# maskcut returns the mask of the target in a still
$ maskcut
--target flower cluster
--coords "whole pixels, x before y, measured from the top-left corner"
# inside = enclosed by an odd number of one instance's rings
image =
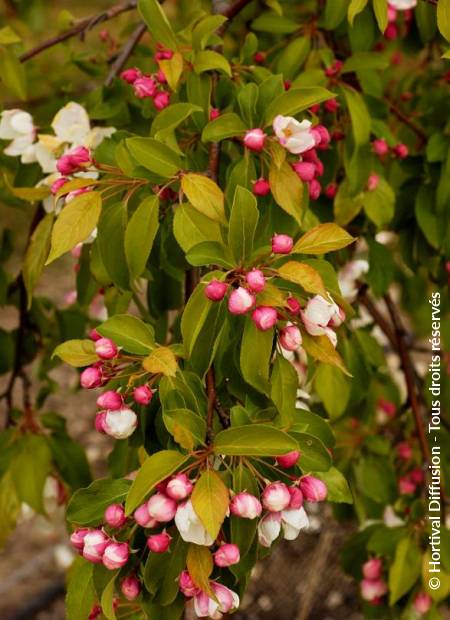
[[[150,404],[153,397],[154,392],[149,385],[143,384],[123,392],[116,390],[107,390],[98,397],[96,403],[100,410],[95,417],[95,429],[116,439],[124,439],[130,436],[137,427],[138,419],[136,414],[130,406],[131,402],[144,406]],[[84,369],[80,376],[80,383],[82,388],[91,389],[101,387],[120,373],[124,369],[120,359],[120,351],[116,345],[111,339],[101,337],[96,330],[92,330],[90,334],[95,343],[95,351],[100,360],[94,364]]]
[[[388,154],[390,153],[398,159],[405,159],[409,154],[409,149],[405,144],[401,143],[396,144],[393,148],[390,148],[388,144],[384,138],[377,138],[372,143],[372,147],[373,151],[379,158],[383,162]]]

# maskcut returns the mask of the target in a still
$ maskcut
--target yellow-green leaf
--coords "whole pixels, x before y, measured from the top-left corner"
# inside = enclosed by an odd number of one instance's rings
[[[194,208],[214,221],[221,223],[226,223],[224,208],[224,196],[222,191],[216,183],[204,175],[194,173],[190,173],[183,176],[181,182],[181,186],[189,201]]]
[[[345,365],[343,360],[339,353],[335,349],[326,335],[318,336],[312,336],[303,330],[302,337],[303,335],[302,345],[308,355],[310,355],[316,360],[335,366],[344,372],[345,375],[351,376]]]
[[[437,20],[438,28],[443,37],[448,41],[450,41],[450,0],[438,0],[437,9]]]
[[[194,510],[209,534],[215,540],[217,537],[228,510],[229,502],[229,493],[228,489],[218,474],[210,469],[202,473],[194,488],[192,495],[192,502]]]
[[[222,72],[231,77],[231,68],[229,62],[223,55],[211,50],[205,50],[197,53],[194,60],[194,69],[196,73],[200,73],[211,70],[217,70]]]
[[[293,252],[297,253],[312,254],[317,255],[341,249],[352,243],[356,239],[335,223],[325,223],[317,226],[306,232],[294,245]]]
[[[28,247],[26,252],[22,269],[22,273],[25,286],[27,292],[28,304],[29,308],[31,305],[33,291],[41,274],[50,249],[51,232],[53,224],[54,217],[53,213],[49,213],[41,220],[33,233]]]
[[[180,52],[175,52],[171,59],[160,60],[159,63],[160,68],[163,72],[167,80],[169,87],[174,91],[176,90],[179,80],[183,72],[183,57]]]
[[[27,89],[25,69],[24,65],[19,60],[15,54],[8,47],[0,47],[0,78],[6,88],[12,95],[24,101],[27,97]]]
[[[211,553],[207,547],[194,544],[190,544],[188,550],[186,563],[189,574],[195,585],[203,591],[210,592],[211,589],[209,579],[214,567],[213,560]]]
[[[276,286],[267,280],[265,287],[263,291],[257,295],[257,305],[265,305],[279,307],[283,307],[285,304],[286,295]]]
[[[326,296],[326,290],[319,272],[311,266],[304,263],[299,263],[295,261],[289,261],[280,267],[278,270],[279,275],[284,279],[298,284],[307,292]]]
[[[64,207],[57,219],[52,230],[51,249],[46,264],[50,263],[63,254],[69,251],[79,243],[85,241],[96,227],[101,211],[102,201],[100,193],[96,192],[88,192],[75,197],[71,202]]]
[[[156,374],[162,374],[166,376],[175,376],[177,369],[177,363],[176,356],[170,348],[166,347],[158,347],[148,356],[143,360],[142,365],[148,372]]]
[[[348,10],[348,19],[349,23],[353,26],[354,19],[359,13],[363,11],[366,5],[368,0],[351,0]]]
[[[89,339],[74,339],[65,342],[57,346],[53,352],[52,357],[57,356],[62,360],[68,364],[75,367],[84,367],[99,360],[95,350],[94,342]]]
[[[269,172],[269,181],[272,194],[275,200],[280,207],[295,219],[298,224],[301,225],[302,219],[302,206],[303,186],[300,179],[287,162],[283,162],[279,167],[275,165],[271,165]]]

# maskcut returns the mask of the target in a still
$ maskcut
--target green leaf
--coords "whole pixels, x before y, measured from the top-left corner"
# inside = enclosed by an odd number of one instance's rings
[[[129,515],[148,495],[157,484],[178,470],[185,464],[190,457],[173,450],[163,450],[148,457],[144,462],[130,488],[126,501],[126,513]]]
[[[51,234],[54,218],[53,214],[49,213],[41,220],[33,233],[25,255],[22,270],[24,283],[27,293],[28,305],[28,309],[31,307],[33,291],[40,277],[50,250],[51,238]]]
[[[149,553],[145,564],[144,575],[144,582],[147,589],[152,595],[155,595],[155,601],[162,606],[167,606],[169,613],[165,616],[166,620],[173,620],[173,604],[179,592],[178,585],[178,580],[180,573],[186,568],[186,558],[188,546],[179,535],[176,529],[173,533],[170,548],[170,553],[159,554],[155,553]],[[163,620],[163,614],[159,613],[149,617],[155,620]]]
[[[163,59],[158,62],[160,68],[163,72],[166,78],[168,84],[172,91],[176,91],[177,86],[180,79],[183,73],[184,63],[184,59],[181,53],[175,52],[170,59]]]
[[[315,475],[324,482],[326,483],[328,490],[327,500],[331,502],[353,504],[353,497],[349,486],[346,479],[340,471],[334,467],[331,467],[327,472],[315,472]]]
[[[438,0],[437,9],[437,22],[438,28],[440,32],[445,39],[450,42],[450,0]]]
[[[22,100],[26,100],[27,96],[27,86],[25,68],[14,53],[9,48],[0,46],[0,75],[6,90],[10,92],[11,95],[17,97]]]
[[[271,389],[270,397],[278,409],[282,426],[287,427],[291,426],[293,422],[293,414],[297,397],[297,392],[299,385],[298,373],[290,362],[281,355],[277,355],[274,363],[270,381]]]
[[[158,1],[156,0],[139,0],[138,5],[139,11],[149,30],[153,34],[155,41],[161,42],[169,48],[173,50],[177,49],[177,44],[176,37],[166,16]]]
[[[238,136],[245,133],[246,129],[247,129],[241,118],[236,113],[225,113],[208,123],[203,130],[202,135],[202,142],[217,142],[231,137]]]
[[[199,74],[206,71],[217,70],[222,72],[231,77],[232,74],[230,65],[228,61],[223,55],[211,50],[204,50],[196,53],[193,64],[195,72]]]
[[[31,188],[27,187],[14,187],[10,185],[6,179],[5,180],[6,184],[9,190],[13,195],[22,200],[33,203],[43,200],[51,195],[50,189],[47,187],[35,187]]]
[[[190,264],[195,266],[212,265],[219,265],[228,269],[234,266],[234,262],[229,252],[228,248],[223,245],[223,243],[216,241],[205,241],[190,248],[186,255],[186,259]]]
[[[115,620],[116,618],[114,602],[113,602],[115,591],[115,584],[117,573],[115,573],[109,581],[103,591],[101,597],[100,601],[103,614],[107,620]]]
[[[94,564],[85,560],[80,557],[76,557],[69,572],[66,599],[66,614],[67,620],[81,620],[88,617],[96,597],[93,579]]]
[[[45,482],[51,470],[51,452],[46,437],[39,435],[27,434],[20,439],[15,445],[15,450],[10,469],[19,499],[27,504],[38,513],[45,514],[43,499],[43,493]]]
[[[213,558],[208,548],[194,544],[189,544],[186,562],[187,570],[195,585],[203,591],[211,594],[211,589],[209,577],[213,571],[214,565]]]
[[[134,279],[140,276],[144,270],[154,242],[158,229],[159,201],[157,196],[151,196],[143,200],[131,217],[128,223],[125,233],[125,254],[131,278]]]
[[[182,167],[182,162],[178,154],[172,149],[164,143],[152,138],[133,137],[126,139],[126,145],[134,159],[141,165],[152,172],[164,178],[175,176]]]
[[[125,253],[125,234],[127,222],[127,210],[125,202],[120,202],[103,207],[98,226],[97,245],[103,265],[113,283],[121,290],[128,290],[130,286],[130,280]]]
[[[217,537],[228,510],[229,502],[229,491],[219,475],[215,471],[209,470],[205,470],[200,476],[194,487],[191,499],[194,510],[207,531],[214,541]]]
[[[353,138],[356,146],[361,146],[369,141],[371,125],[371,119],[365,102],[360,93],[348,87],[344,87],[342,91],[344,95],[349,113],[351,118]]]
[[[311,254],[315,255],[319,254],[323,254],[341,249],[354,242],[355,238],[348,234],[344,229],[337,225],[331,222],[329,223],[321,224],[311,229],[307,232],[296,242],[292,251],[296,253]]]
[[[297,37],[285,46],[277,61],[276,67],[278,73],[282,73],[285,79],[293,79],[300,70],[310,51],[311,47],[311,37]]]
[[[269,180],[271,192],[276,203],[285,211],[294,218],[298,225],[302,224],[303,207],[302,201],[303,195],[303,186],[301,181],[295,172],[287,162],[283,162],[280,167],[272,163],[269,170]]]
[[[227,20],[226,16],[218,15],[208,15],[199,21],[195,26],[192,32],[192,40],[193,50],[198,51],[204,49],[207,45],[209,40],[219,27],[223,25]]]
[[[388,24],[388,2],[385,0],[373,0],[373,8],[380,32],[384,33]]]
[[[355,196],[351,196],[349,189],[349,184],[348,180],[344,180],[340,185],[334,202],[334,216],[337,223],[343,226],[348,224],[355,217],[359,214],[363,207],[362,198],[363,200],[363,192]]]
[[[270,391],[269,380],[269,365],[272,354],[273,336],[274,338],[273,329],[265,331],[258,330],[253,321],[247,316],[245,323],[240,352],[240,365],[242,374],[245,380],[254,388],[263,393],[268,395]]]
[[[7,540],[16,527],[18,517],[20,513],[21,505],[20,499],[18,498],[16,489],[12,478],[11,471],[7,471],[0,479],[0,521],[2,525],[0,532],[0,548],[2,548],[7,541]]]
[[[185,253],[188,253],[190,249],[199,244],[207,241],[218,242],[222,242],[222,238],[220,225],[198,211],[188,203],[182,203],[175,208],[175,213],[173,223],[173,227],[174,235],[178,243]]]
[[[130,481],[123,479],[112,479],[105,478],[96,480],[89,487],[80,489],[73,494],[67,507],[67,520],[71,523],[86,526],[95,526],[102,522],[105,509],[112,503],[122,503],[125,499],[130,488]]]
[[[0,45],[11,45],[19,43],[23,40],[21,38],[10,26],[6,26],[0,29]]]
[[[377,69],[384,70],[389,66],[389,62],[388,58],[383,56],[378,52],[356,52],[345,61],[341,71],[343,73]],[[381,0],[384,4],[387,8],[386,0]]]
[[[299,465],[303,472],[316,471],[326,471],[330,468],[332,460],[329,452],[320,439],[307,433],[299,433],[292,429],[289,432],[297,442],[300,453]]]
[[[385,456],[372,456],[372,455],[360,459],[355,465],[354,469],[359,491],[377,503],[384,504],[390,503],[394,501],[397,495],[394,471]]]
[[[327,448],[332,448],[336,442],[330,425],[327,420],[316,414],[310,411],[301,409],[295,409],[293,416],[295,422],[290,430],[293,432],[306,433],[318,437]]]
[[[52,432],[52,434],[49,438],[49,443],[52,454],[57,470],[65,482],[74,490],[87,486],[92,482],[92,478],[89,466],[84,449],[63,431]]]
[[[348,21],[352,27],[355,17],[361,12],[362,12],[367,4],[368,0],[351,0],[348,10]]]
[[[267,107],[265,115],[265,125],[271,125],[276,115],[293,116],[307,109],[312,105],[322,102],[335,97],[335,94],[322,87],[305,87],[303,88],[293,88],[275,98]]]
[[[278,273],[281,278],[299,285],[307,292],[324,296],[326,296],[327,292],[325,288],[321,277],[317,270],[307,264],[294,261],[289,261],[283,264],[278,270]]]
[[[349,400],[351,388],[351,384],[348,378],[339,370],[334,366],[327,364],[319,364],[316,373],[314,383],[316,392],[324,404],[325,408],[331,419],[339,418],[344,412],[347,406]]]
[[[168,137],[172,135],[173,131],[177,127],[195,112],[201,112],[202,108],[199,106],[191,103],[181,102],[170,105],[158,113],[153,120],[151,128],[151,136],[156,138],[158,140],[165,141]]]
[[[290,34],[296,32],[300,27],[301,25],[288,18],[281,15],[278,15],[272,12],[264,12],[251,22],[251,29],[262,32],[267,32],[273,35],[278,34]]]
[[[368,217],[376,224],[378,228],[382,228],[392,220],[394,214],[395,194],[392,188],[386,180],[380,176],[377,188],[372,191],[366,191],[362,199],[365,211]]]
[[[119,346],[131,353],[142,355],[149,354],[155,346],[154,333],[153,328],[136,317],[131,315],[123,314],[118,314],[97,327],[97,331],[103,336],[111,339]]]
[[[347,375],[350,376],[340,355],[334,348],[327,336],[311,336],[305,332],[303,332],[303,339],[302,344],[305,351],[315,359],[322,362],[335,366]]]
[[[56,347],[51,357],[57,356],[66,363],[75,367],[80,367],[87,366],[99,360],[95,350],[95,346],[93,341],[89,339],[74,339],[62,343]]]
[[[102,201],[100,193],[95,191],[85,193],[75,197],[70,203],[65,205],[55,222],[52,232],[50,253],[45,264],[51,263],[58,257],[74,248],[77,244],[85,241],[93,231],[96,226],[101,213]]]
[[[142,365],[148,372],[155,374],[160,374],[171,377],[175,376],[178,367],[176,357],[172,350],[168,347],[160,346],[156,348],[143,360]]]
[[[222,191],[216,183],[204,175],[194,173],[190,173],[182,176],[181,185],[182,190],[186,195],[191,205],[201,213],[217,223],[226,223],[224,208],[224,196]]]
[[[434,198],[433,193],[428,186],[422,185],[416,195],[415,204],[415,213],[417,222],[430,245],[437,250],[439,248],[440,236],[439,221],[436,215],[433,211],[434,202],[433,199]]]
[[[166,428],[174,437],[175,441],[180,444],[183,448],[191,451],[200,444],[204,446],[204,441],[206,434],[206,421],[196,413],[186,408],[167,410],[163,414],[163,418]]]
[[[254,424],[250,425],[230,428],[221,432],[216,435],[213,448],[215,453],[231,456],[279,456],[298,449],[298,444],[296,440],[283,431],[267,425]]]
[[[334,30],[340,25],[347,13],[349,2],[351,0],[327,0],[324,15],[324,28],[328,30]]]
[[[228,236],[228,243],[234,258],[237,264],[245,264],[252,254],[254,237],[259,218],[256,198],[252,193],[240,186],[237,186],[234,197],[230,217]]]
[[[393,605],[405,594],[412,588],[420,575],[421,569],[421,551],[412,537],[407,537],[400,541],[396,549],[394,560],[389,570],[389,604]]]

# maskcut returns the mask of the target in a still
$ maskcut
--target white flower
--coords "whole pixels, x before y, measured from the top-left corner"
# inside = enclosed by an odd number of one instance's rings
[[[109,435],[117,439],[124,439],[130,436],[134,431],[137,425],[137,416],[132,410],[124,406],[122,409],[111,411],[107,411],[104,422],[105,432]]]
[[[296,509],[287,509],[282,511],[281,518],[283,532],[285,540],[295,540],[298,536],[301,530],[307,528],[309,525],[309,519],[306,512],[303,507]]]
[[[285,147],[290,153],[299,154],[309,150],[315,146],[315,140],[313,135],[310,130],[312,125],[310,121],[306,120],[299,122],[295,118],[278,115],[273,122],[273,129],[281,145]]]
[[[281,531],[281,513],[272,512],[265,515],[260,521],[258,525],[258,539],[260,544],[265,547],[269,548],[278,537]]]
[[[339,317],[340,313],[339,308],[331,298],[328,300],[319,295],[317,295],[309,300],[304,311],[301,311],[301,316],[307,332],[313,336],[326,335],[335,347],[337,343],[337,337],[334,331],[329,327],[330,321],[332,322],[333,317]]]
[[[5,140],[11,140],[10,144],[3,150],[7,156],[16,157],[20,156],[22,163],[31,163],[36,161],[34,153],[33,144],[35,137],[35,130],[32,117],[29,113],[18,109],[2,111],[0,119],[0,139]]]
[[[84,145],[86,138],[90,131],[90,123],[88,115],[85,109],[79,104],[74,102],[70,102],[58,111],[51,124],[56,136],[63,142],[69,143],[73,146],[79,146]]]
[[[417,4],[417,0],[389,0],[388,4],[397,10],[406,10],[414,8]]]
[[[212,545],[214,541],[202,524],[199,518],[195,512],[191,500],[179,505],[175,517],[175,523],[183,540],[187,542],[191,542],[199,545],[208,546]]]
[[[338,278],[339,286],[343,295],[347,299],[352,300],[357,293],[358,289],[357,288],[356,282],[363,274],[367,273],[369,269],[369,265],[367,261],[362,259],[356,259],[345,264],[338,274]]]

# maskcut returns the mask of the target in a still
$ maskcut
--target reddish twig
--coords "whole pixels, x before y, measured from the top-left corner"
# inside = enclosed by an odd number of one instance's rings
[[[134,49],[148,28],[144,23],[140,23],[135,29],[128,39],[123,48],[112,65],[107,77],[104,82],[105,86],[109,87],[112,83],[115,77],[120,73]]]
[[[361,284],[358,293],[358,298],[360,302],[368,311],[373,318],[375,322],[382,330],[388,339],[393,349],[397,351],[397,340],[394,332],[388,321],[378,309],[375,303],[368,293],[368,286],[365,284]]]
[[[18,60],[25,62],[46,50],[62,42],[79,35],[82,36],[87,32],[99,24],[114,18],[123,13],[137,8],[137,0],[127,0],[113,6],[107,10],[94,16],[88,17],[80,21],[71,28],[51,38],[44,41],[35,47],[21,55]]]

